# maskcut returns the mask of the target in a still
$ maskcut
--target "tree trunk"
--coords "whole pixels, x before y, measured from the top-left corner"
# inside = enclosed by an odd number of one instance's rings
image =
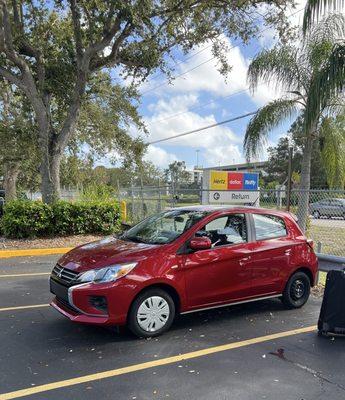
[[[52,152],[48,152],[44,155],[43,155],[40,169],[41,175],[41,182],[42,202],[50,204],[56,201],[60,198],[60,172],[61,154],[54,151]]]
[[[12,200],[17,198],[17,193],[16,186],[18,177],[20,170],[20,162],[18,161],[8,161],[4,163],[4,178],[5,200],[7,201]]]
[[[312,156],[313,138],[312,134],[308,134],[305,145],[303,151],[303,156],[301,168],[301,175],[300,190],[298,200],[298,212],[297,210],[298,223],[300,227],[304,233],[306,232],[308,215],[309,215],[309,202],[310,180],[311,162]]]

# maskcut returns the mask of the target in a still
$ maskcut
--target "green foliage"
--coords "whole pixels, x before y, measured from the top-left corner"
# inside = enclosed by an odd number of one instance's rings
[[[120,222],[120,210],[118,205],[114,200],[100,201],[95,200],[90,202],[80,201],[73,203],[62,201],[57,202],[52,204],[53,224],[54,229],[53,233],[57,235],[68,235],[75,234],[96,233],[109,234],[118,230]]]
[[[305,9],[303,23],[303,31],[306,32],[312,25],[313,21],[318,21],[321,15],[327,12],[331,12],[340,11],[345,7],[345,0],[308,0]]]
[[[83,188],[83,192],[80,197],[81,202],[82,201],[89,201],[93,202],[102,201],[112,201],[113,198],[114,200],[115,193],[115,189],[112,187],[105,184],[100,184],[94,183],[90,185]]]
[[[303,120],[299,117],[292,125],[287,136],[280,138],[276,146],[267,148],[268,157],[268,161],[265,167],[265,176],[263,177],[264,185],[267,189],[270,182],[276,182],[276,184],[283,184],[287,180],[289,153],[289,147],[292,147],[293,151],[292,166],[292,179],[293,185],[298,186],[300,182],[300,174],[303,155],[304,134],[303,125]],[[320,142],[316,139],[313,144],[311,166],[311,188],[327,188],[328,186],[327,178],[325,168],[325,162],[327,165],[327,161],[323,160],[320,150]]]
[[[262,147],[265,143],[268,133],[280,124],[287,118],[292,116],[296,111],[296,101],[288,99],[280,99],[270,102],[259,110],[249,122],[245,136],[244,143],[244,147],[246,151],[246,156],[248,160],[255,156],[262,151]]]
[[[322,123],[320,129],[321,157],[326,168],[328,184],[332,188],[338,188],[343,189],[345,184],[345,114],[340,116],[335,119],[329,118],[325,118]]]
[[[17,238],[40,237],[47,236],[53,233],[53,227],[52,222],[53,216],[51,207],[39,201],[14,200],[5,204],[4,210],[4,214],[1,220],[2,231],[5,236],[11,238]]]
[[[63,201],[59,201],[50,205],[45,204],[39,201],[31,201],[15,200],[5,204],[4,215],[1,221],[1,230],[6,237],[13,238],[23,238],[42,237],[54,235],[68,235],[94,233],[109,234],[118,231],[120,226],[120,212],[119,205],[114,201],[99,201],[85,202],[81,201],[73,203]]]
[[[335,91],[331,89],[329,76],[324,71],[330,69],[330,58],[336,45],[338,35],[345,37],[345,15],[331,15],[315,25],[305,38],[301,46],[280,45],[270,50],[264,50],[254,58],[248,70],[248,80],[252,89],[255,90],[260,80],[287,92],[285,96],[262,107],[249,123],[245,135],[244,147],[248,159],[258,157],[267,139],[268,133],[286,120],[290,119],[295,111],[298,117],[296,121],[301,122],[302,130],[300,137],[300,148],[302,153],[307,139],[312,140],[320,137],[323,120],[331,116],[335,117],[340,112],[338,107],[332,105],[337,102],[334,98]],[[345,71],[339,70],[340,60],[337,66],[334,62],[331,70],[343,86]],[[333,157],[338,157],[343,148],[332,146],[335,152]],[[334,163],[329,166],[334,168]],[[326,173],[330,173],[329,167]],[[344,56],[342,62],[344,67]]]
[[[171,183],[176,187],[182,183],[186,184],[191,183],[191,176],[186,169],[186,165],[184,161],[174,161],[173,163],[169,164],[168,168],[164,171],[166,181]]]

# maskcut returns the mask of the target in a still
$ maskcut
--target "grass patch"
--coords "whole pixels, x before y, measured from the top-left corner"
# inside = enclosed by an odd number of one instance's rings
[[[318,284],[324,286],[325,286],[326,282],[327,274],[326,272],[320,271],[319,274]]]
[[[345,256],[345,228],[337,227],[330,227],[314,226],[309,227],[308,237],[309,237],[313,240],[317,249],[317,242],[322,242],[321,252],[325,254],[332,254],[338,256]]]

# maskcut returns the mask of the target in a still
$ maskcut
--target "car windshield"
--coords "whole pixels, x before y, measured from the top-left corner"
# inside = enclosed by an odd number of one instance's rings
[[[142,243],[155,244],[164,244],[172,242],[196,223],[206,216],[209,213],[205,211],[189,210],[170,210],[151,216],[133,227],[123,234],[119,239]]]

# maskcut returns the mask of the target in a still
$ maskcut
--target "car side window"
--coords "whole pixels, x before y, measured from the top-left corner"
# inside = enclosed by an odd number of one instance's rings
[[[257,214],[253,214],[254,224],[255,230],[256,240],[261,240],[280,237],[287,235],[287,231],[284,220],[281,218],[276,216],[270,215]]]
[[[207,224],[201,229],[196,233],[196,236],[206,236],[210,238],[213,247],[242,243],[247,242],[248,238],[247,230],[246,219],[244,214],[231,214],[213,220]]]

